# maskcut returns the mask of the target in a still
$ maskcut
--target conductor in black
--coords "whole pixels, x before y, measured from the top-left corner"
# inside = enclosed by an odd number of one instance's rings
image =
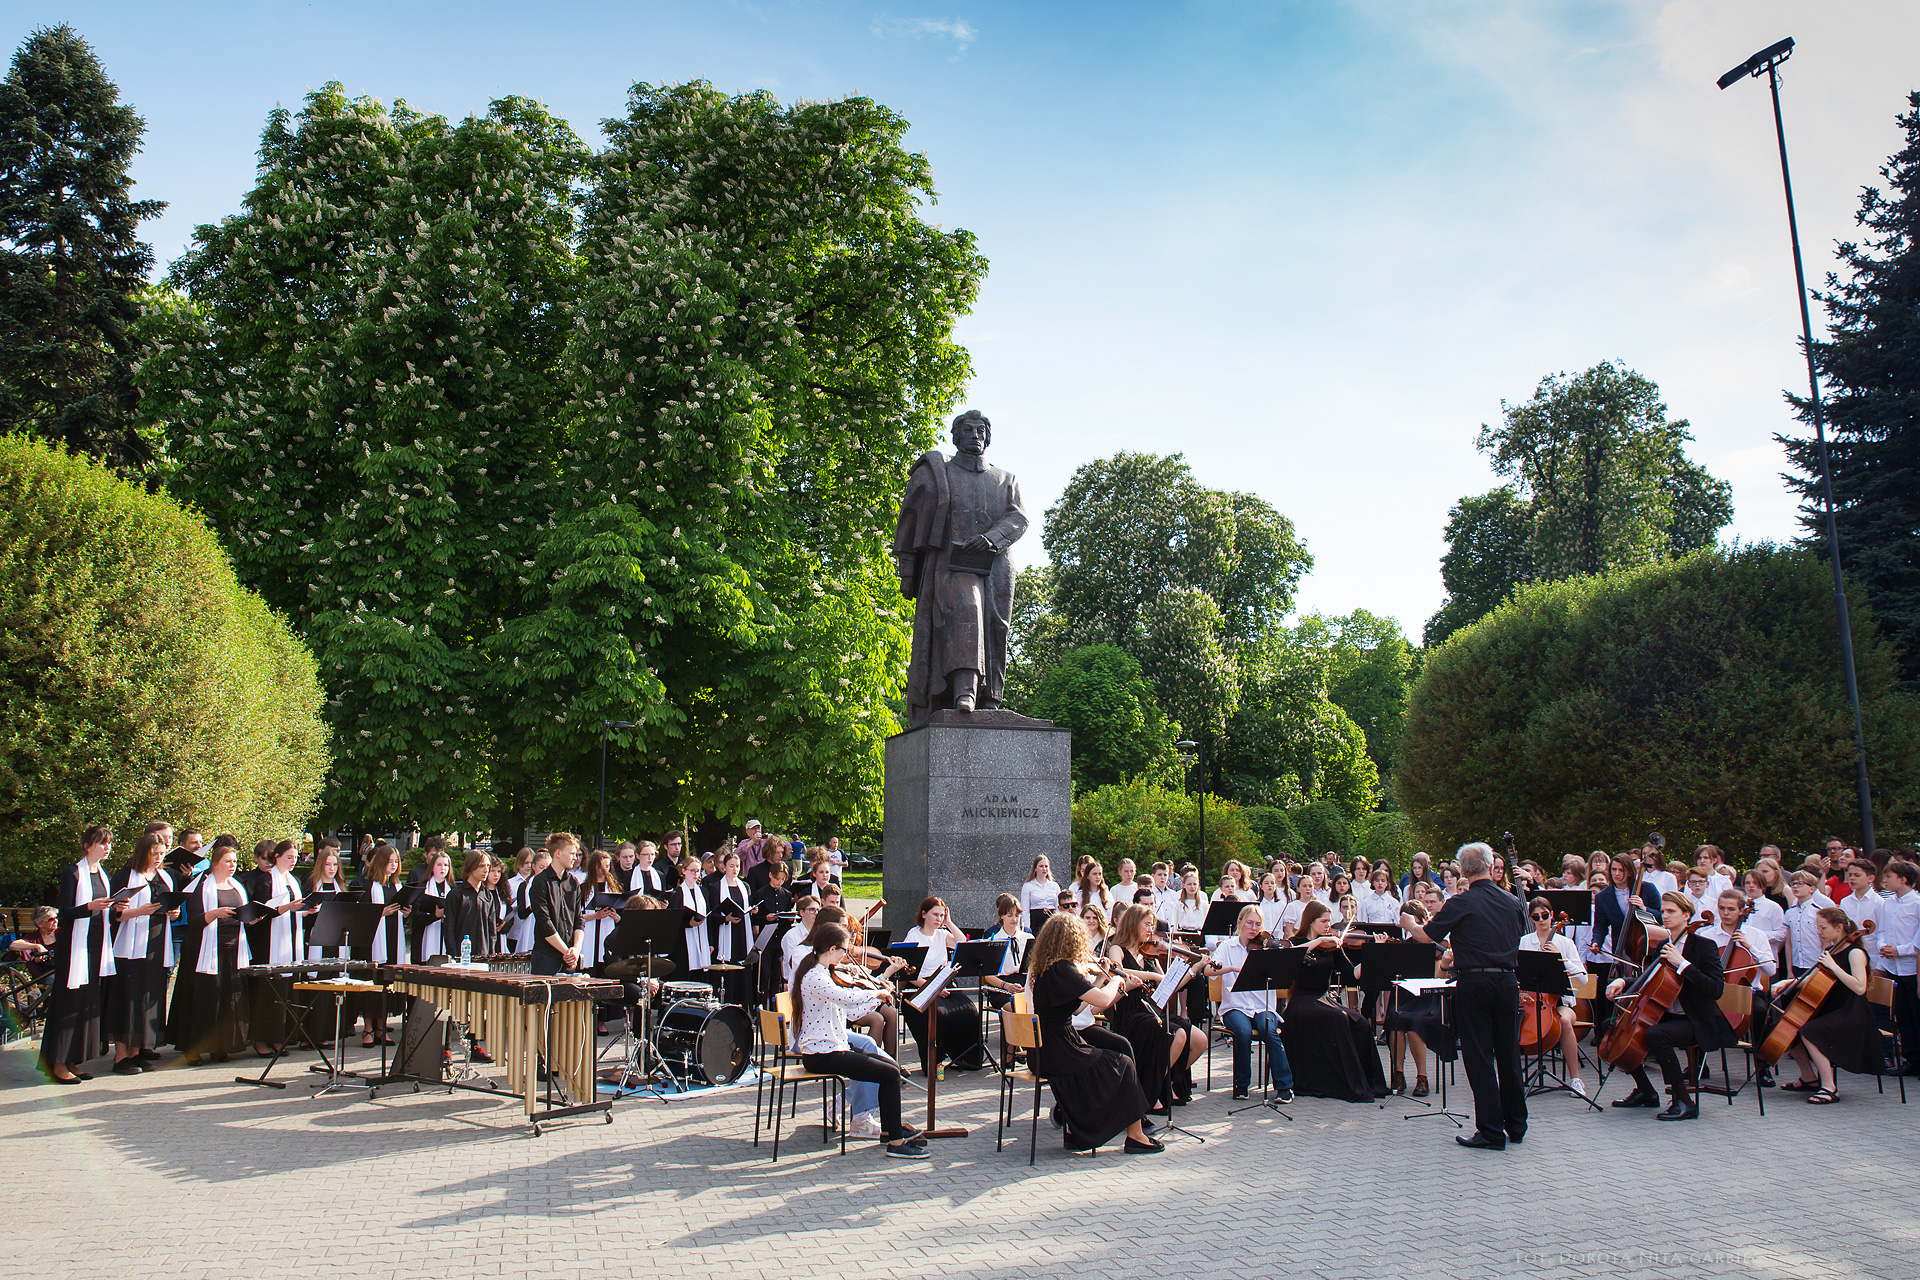
[[[1457,983],[1452,1006],[1467,1077],[1474,1097],[1476,1132],[1455,1138],[1462,1146],[1498,1150],[1523,1141],[1527,1126],[1526,1098],[1519,1051],[1519,996],[1517,980],[1519,941],[1526,928],[1525,909],[1518,898],[1504,891],[1489,878],[1494,853],[1487,844],[1475,842],[1460,847],[1456,864],[1469,883],[1422,927],[1406,916],[1401,923],[1415,939],[1439,943],[1451,939]]]

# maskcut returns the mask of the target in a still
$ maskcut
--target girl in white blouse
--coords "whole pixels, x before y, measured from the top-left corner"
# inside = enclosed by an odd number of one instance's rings
[[[1180,897],[1175,906],[1172,928],[1177,932],[1198,933],[1204,925],[1208,903],[1201,891],[1198,871],[1188,871],[1183,877]]]
[[[847,962],[849,935],[840,925],[815,925],[809,952],[797,966],[793,991],[793,1046],[808,1071],[872,1083],[878,1088],[878,1107],[887,1156],[906,1159],[929,1158],[921,1132],[908,1127],[902,1122],[900,1069],[893,1061],[853,1050],[847,1038],[846,1023],[849,1017],[862,1017],[895,998],[893,993],[841,985],[832,975],[831,966]]]
[[[1060,887],[1053,879],[1049,860],[1044,854],[1035,858],[1031,866],[1029,879],[1021,886],[1020,897],[1022,907],[1028,914],[1029,929],[1034,927],[1034,922],[1045,917],[1057,909]]]

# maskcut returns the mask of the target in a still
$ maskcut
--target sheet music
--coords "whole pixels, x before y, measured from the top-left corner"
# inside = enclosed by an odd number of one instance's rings
[[[1164,1009],[1172,996],[1184,981],[1192,968],[1185,960],[1175,959],[1169,966],[1166,972],[1154,991],[1153,1000],[1157,1007]]]
[[[954,966],[943,963],[940,969],[921,991],[914,996],[910,1002],[914,1008],[923,1012],[927,1010],[950,982],[954,972]]]
[[[1418,996],[1432,991],[1452,988],[1454,984],[1451,979],[1435,978],[1408,978],[1395,980],[1395,985],[1411,995]]]

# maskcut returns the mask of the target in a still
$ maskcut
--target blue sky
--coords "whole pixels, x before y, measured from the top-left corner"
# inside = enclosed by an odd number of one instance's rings
[[[870,95],[913,122],[908,144],[930,155],[941,198],[930,219],[976,232],[993,268],[962,333],[976,364],[968,401],[995,419],[994,460],[1018,473],[1036,510],[1050,506],[1076,465],[1121,449],[1185,453],[1204,484],[1257,492],[1293,518],[1317,561],[1298,603],[1333,613],[1363,607],[1398,618],[1412,636],[1441,600],[1438,566],[1447,507],[1495,481],[1471,445],[1477,429],[1548,374],[1617,358],[1657,381],[1698,437],[1693,454],[1734,486],[1737,537],[1782,539],[1796,532],[1772,432],[1790,427],[1779,392],[1805,386],[1771,121],[1763,82],[1717,91],[1717,74],[1784,35],[1800,42],[1783,87],[1809,273],[1824,276],[1834,240],[1851,236],[1856,195],[1900,142],[1893,119],[1919,81],[1920,5],[1900,2],[1356,0],[1350,3],[854,4],[819,0],[644,4],[81,4],[9,4],[8,46],[39,25],[69,21],[92,42],[149,131],[135,170],[141,195],[171,202],[149,234],[163,263],[180,253],[194,226],[231,212],[249,186],[264,115],[323,83],[460,117],[507,93],[540,97],[593,141],[632,83],[703,78],[733,92],[765,87],[785,99]],[[1037,530],[1021,548],[1023,563],[1042,556]]]

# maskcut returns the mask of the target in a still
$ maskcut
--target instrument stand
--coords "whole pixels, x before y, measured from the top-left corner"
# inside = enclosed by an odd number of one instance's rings
[[[274,980],[275,974],[270,972],[264,975],[275,1000],[291,1027],[304,1042],[320,1056],[322,1067],[330,1076],[338,1074],[338,1069],[324,1048],[314,1044],[305,1024],[305,1015],[310,1009],[289,999]],[[270,1073],[282,1058],[288,1056],[294,1036],[290,1035],[284,1038],[280,1046],[269,1056],[258,1077],[236,1075],[234,1083],[285,1090],[287,1082],[269,1079]],[[281,966],[257,966],[262,969],[283,971],[291,987],[294,974],[301,971],[343,967],[339,961],[314,961]]]
[[[1302,953],[1295,948],[1275,947],[1249,952],[1231,992],[1265,992],[1272,993],[1276,1014],[1278,1010],[1278,991],[1291,987],[1296,979]],[[1229,1117],[1253,1110],[1267,1110],[1291,1123],[1293,1118],[1272,1095],[1270,1065],[1267,1060],[1268,1051],[1264,1038],[1260,1038],[1258,1045],[1262,1100],[1226,1112]]]
[[[1438,1048],[1434,1046],[1434,1072],[1438,1093],[1438,1109],[1431,1109],[1433,1104],[1420,1100],[1411,1099],[1430,1109],[1420,1112],[1404,1114],[1402,1120],[1413,1120],[1430,1118],[1446,1118],[1455,1124],[1456,1129],[1463,1129],[1470,1116],[1465,1113],[1451,1111],[1447,1106],[1448,1088],[1448,1071],[1442,1069],[1444,1065],[1450,1067],[1450,1062],[1443,1064]],[[1438,989],[1442,1006],[1442,1025],[1452,1026],[1446,1015],[1449,1006],[1448,1002],[1454,987],[1453,981],[1449,981]],[[1396,982],[1396,989],[1402,989]]]
[[[607,951],[623,957],[640,957],[639,999],[628,1013],[625,1035],[628,1041],[625,1058],[614,1087],[621,1097],[649,1095],[666,1105],[677,1098],[662,1092],[656,1085],[657,1076],[664,1076],[681,1097],[687,1092],[687,1082],[674,1074],[666,1058],[657,1051],[651,1017],[654,997],[648,983],[671,976],[678,969],[667,953],[674,936],[684,932],[685,908],[680,909],[623,911],[607,941]],[[636,1037],[635,1016],[640,1020]]]

